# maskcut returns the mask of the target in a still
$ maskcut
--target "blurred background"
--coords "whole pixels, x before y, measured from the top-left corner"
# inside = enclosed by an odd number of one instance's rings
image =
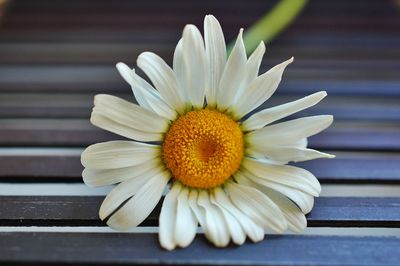
[[[89,120],[94,94],[107,93],[134,100],[130,87],[124,82],[115,69],[115,63],[122,61],[134,68],[137,56],[144,51],[154,51],[171,64],[173,51],[185,24],[193,23],[201,29],[205,14],[214,14],[222,25],[227,42],[233,41],[241,27],[248,28],[260,19],[279,2],[262,0],[200,1],[172,0],[120,1],[92,0],[73,1],[69,0],[10,0],[1,2],[2,8],[0,30],[0,147],[13,147],[13,153],[8,149],[0,149],[0,175],[3,179],[44,180],[55,177],[59,180],[73,180],[79,182],[82,168],[79,161],[79,154],[82,148],[92,143],[119,138],[90,125]],[[338,172],[349,158],[369,157],[368,153],[355,155],[350,152],[367,151],[384,151],[383,158],[371,158],[391,164],[380,167],[372,165],[368,171],[362,168],[356,178],[367,180],[371,170],[376,169],[376,177],[391,181],[400,174],[382,174],[385,168],[393,168],[399,161],[390,152],[400,149],[400,35],[399,2],[391,0],[382,1],[371,0],[339,1],[319,0],[309,2],[287,28],[265,43],[268,49],[261,68],[261,72],[280,62],[294,56],[296,61],[287,68],[278,92],[263,108],[302,97],[320,90],[326,90],[330,96],[319,105],[296,115],[331,114],[335,115],[335,124],[324,133],[310,139],[310,145],[315,148],[345,152],[343,156],[329,162],[322,161],[318,164],[337,164],[338,170],[327,175],[321,168],[320,178],[330,180],[350,180],[345,171]]]
[[[282,0],[206,0],[198,1],[176,0],[114,0],[0,0],[0,263],[47,265],[71,265],[74,261],[80,265],[161,262],[174,264],[213,263],[219,266],[226,263],[312,265],[399,265],[400,203],[400,0]],[[301,98],[317,91],[326,90],[329,96],[316,106],[301,112],[291,117],[321,114],[334,114],[335,122],[327,130],[309,139],[309,146],[338,155],[335,159],[310,161],[298,164],[314,173],[322,184],[322,194],[315,202],[314,209],[307,217],[309,227],[303,234],[294,236],[268,237],[268,241],[243,247],[244,253],[229,247],[230,253],[220,253],[199,237],[193,246],[175,253],[167,253],[157,249],[155,230],[147,226],[157,226],[159,207],[137,230],[148,234],[124,234],[110,233],[98,216],[99,205],[110,188],[89,188],[82,184],[80,154],[90,144],[120,137],[94,127],[89,122],[94,95],[100,93],[114,94],[134,102],[131,89],[118,74],[114,64],[121,61],[135,68],[137,55],[145,51],[155,52],[171,64],[174,48],[186,24],[193,23],[201,29],[205,14],[213,14],[220,20],[228,43],[234,39],[241,27],[248,29],[283,1],[286,7],[266,21],[267,27],[257,27],[266,39],[267,51],[261,67],[262,72],[294,55],[295,61],[286,70],[278,91],[262,108]],[[300,4],[305,3],[299,15],[284,27],[285,21]],[[252,35],[250,40],[258,42],[257,36]]]

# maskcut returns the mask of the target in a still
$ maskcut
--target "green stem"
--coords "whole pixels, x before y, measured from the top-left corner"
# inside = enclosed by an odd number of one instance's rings
[[[263,40],[267,42],[271,40],[280,32],[287,26],[291,23],[303,8],[308,1],[309,0],[282,0],[277,4],[275,5],[271,11],[270,11],[263,17],[253,25],[244,33],[244,40],[246,51],[248,54],[252,51],[257,47],[261,40]],[[228,49],[229,53],[233,46],[234,42],[228,45]]]

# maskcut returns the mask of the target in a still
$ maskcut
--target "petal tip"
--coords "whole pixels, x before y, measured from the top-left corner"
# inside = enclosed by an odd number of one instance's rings
[[[116,67],[118,70],[128,67],[129,68],[126,64],[122,62],[118,62],[116,65]]]

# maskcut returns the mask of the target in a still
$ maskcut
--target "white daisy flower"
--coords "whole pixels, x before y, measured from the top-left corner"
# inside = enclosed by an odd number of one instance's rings
[[[249,116],[250,113],[271,97],[277,88],[285,68],[292,62],[292,58],[274,67],[262,75],[258,75],[259,68],[265,49],[263,41],[248,59],[246,55],[241,29],[231,54],[227,60],[225,40],[219,22],[209,14],[204,21],[204,40],[199,30],[193,25],[187,25],[175,49],[172,68],[154,53],[144,52],[137,58],[137,64],[145,73],[154,85],[148,83],[125,64],[118,63],[117,68],[124,79],[130,84],[139,105],[134,104],[110,95],[96,95],[91,120],[94,125],[130,139],[125,141],[110,141],[89,146],[82,154],[81,161],[84,166],[83,179],[88,186],[101,186],[119,183],[107,196],[101,206],[99,216],[111,227],[118,230],[125,230],[139,225],[150,214],[162,197],[164,190],[168,190],[163,203],[159,220],[159,238],[161,246],[169,250],[188,246],[194,238],[199,223],[208,240],[218,247],[224,247],[230,242],[240,245],[248,238],[255,242],[264,239],[264,229],[271,229],[281,233],[287,229],[300,233],[306,226],[306,215],[313,207],[314,197],[319,196],[321,187],[314,175],[303,169],[285,164],[319,158],[331,158],[335,156],[307,148],[307,138],[325,129],[332,123],[333,117],[329,115],[313,116],[276,123],[275,121],[316,104],[326,96],[326,92],[322,91],[296,101],[266,109]]]

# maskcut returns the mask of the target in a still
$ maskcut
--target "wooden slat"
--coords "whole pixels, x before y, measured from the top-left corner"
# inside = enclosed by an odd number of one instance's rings
[[[30,91],[53,92],[100,92],[129,93],[129,89],[119,75],[114,65],[104,65],[44,66],[17,65],[19,66],[0,65],[0,91],[5,92],[26,92]],[[378,96],[400,96],[398,88],[399,81],[396,69],[355,69],[349,66],[349,69],[339,68],[328,69],[322,66],[314,66],[306,67],[294,64],[286,71],[284,80],[281,84],[279,92],[284,93],[307,93],[314,92],[319,88],[323,88],[331,94],[344,95],[366,95],[370,94]],[[260,70],[265,72],[272,64]],[[140,75],[144,76],[143,72],[137,71]],[[379,90],[375,89],[378,84],[380,86]]]
[[[19,146],[23,145],[30,146],[86,146],[98,142],[119,139],[123,138],[116,135],[92,126],[88,119],[0,119],[0,145],[7,146]],[[400,125],[397,123],[391,123],[348,121],[347,122],[340,121],[334,122],[331,127],[319,134],[314,136],[309,139],[309,146],[320,149],[367,150],[383,150],[394,151],[400,149]]]
[[[132,64],[139,54],[144,51],[152,51],[164,58],[169,58],[174,49],[175,41],[159,43],[127,42],[116,43],[80,42],[65,43],[63,42],[0,42],[0,57],[2,64],[37,64],[41,63],[46,64],[54,64],[58,63],[65,64],[86,64],[91,63],[112,65],[119,61],[123,61]],[[323,45],[301,45],[285,44],[281,45],[273,43],[269,47],[269,52],[265,57],[265,63],[276,62],[285,58],[290,54],[296,56],[296,64],[309,65],[323,64],[330,67],[347,67],[351,66],[362,69],[375,67],[386,68],[386,69],[398,67],[399,50],[394,47],[388,46],[378,51],[369,45],[363,46],[344,44],[341,50],[337,50],[335,46]],[[372,50],[379,53],[371,53]]]
[[[42,180],[64,181],[66,180],[77,181],[81,180],[81,173],[83,168],[80,162],[80,155],[81,149],[59,149],[55,148],[43,149],[39,148],[35,149],[24,148],[18,149],[3,149],[0,150],[0,176],[3,180],[12,181],[31,179],[39,181]],[[294,164],[305,168],[312,172],[318,177],[321,182],[370,182],[374,183],[389,182],[400,182],[400,155],[388,153],[370,153],[338,152],[332,152],[338,156],[334,159],[323,159]]]
[[[156,234],[115,234],[87,233],[83,234],[75,233],[36,233],[22,232],[20,233],[0,233],[0,263],[5,264],[18,262],[27,265],[90,265],[154,265],[158,264],[179,265],[396,265],[400,259],[398,248],[400,244],[400,239],[396,237],[348,237],[326,236],[297,236],[293,235],[281,236],[267,236],[265,241],[255,244],[246,244],[239,249],[233,245],[223,250],[217,249],[208,243],[203,236],[198,236],[189,248],[168,252],[159,248]]]
[[[72,93],[62,93],[58,94],[44,93],[2,93],[0,97],[0,118],[83,118],[88,119],[93,106],[93,100],[94,94]],[[400,122],[400,97],[358,97],[329,95],[324,100],[315,106],[295,114],[290,118],[295,118],[309,115],[330,114],[334,115],[335,121],[342,120],[367,120],[388,121]],[[292,95],[288,94],[284,95],[278,93],[263,104],[258,110],[299,99],[306,95]],[[135,103],[132,93],[115,95]]]
[[[103,4],[91,5],[66,5],[54,6],[44,5],[43,9],[35,8],[23,8],[23,5],[14,5],[12,16],[9,17],[7,26],[13,28],[24,27],[44,27],[48,29],[56,27],[74,27],[79,23],[88,27],[131,24],[137,27],[144,25],[151,28],[155,23],[158,27],[178,25],[181,16],[185,21],[190,20],[199,23],[199,19],[192,18],[201,17],[207,12],[215,13],[231,24],[241,23],[247,25],[257,17],[259,17],[277,1],[249,2],[248,6],[238,2],[233,2],[228,6],[224,6],[225,13],[221,11],[221,4],[215,4],[211,2],[206,2],[199,5],[175,1],[167,5],[162,3],[149,1],[149,3],[133,4],[128,5],[124,4],[114,5],[108,7]],[[394,19],[394,4],[388,1],[384,2],[380,5],[367,5],[363,7],[359,5],[337,6],[319,5],[312,6],[304,11],[304,15],[296,22],[296,28],[322,29],[324,27],[335,25],[336,29],[366,31],[390,28],[394,29],[397,23]],[[151,7],[152,12],[149,16],[163,15],[163,20],[157,19],[150,19],[146,11]],[[183,12],[179,17],[174,16],[177,5]],[[370,17],[373,22],[362,20],[366,15]],[[241,11],[241,16],[236,16],[238,7]],[[376,27],[362,27],[362,25],[372,25]],[[73,12],[75,16],[68,16],[69,12]],[[376,23],[373,18],[379,18]],[[340,14],[340,19],[331,19],[336,18]],[[393,23],[389,24],[392,17]],[[371,14],[371,10],[376,11]],[[26,17],[26,13],[31,14]]]
[[[98,211],[104,197],[98,196],[0,196],[0,226],[91,226],[106,225],[98,217]],[[311,213],[307,215],[308,226],[315,227],[400,227],[400,198],[381,198],[347,197],[343,198],[337,197],[323,197],[316,199],[314,207]],[[150,215],[140,226],[158,226],[158,219],[161,207],[161,202]]]

